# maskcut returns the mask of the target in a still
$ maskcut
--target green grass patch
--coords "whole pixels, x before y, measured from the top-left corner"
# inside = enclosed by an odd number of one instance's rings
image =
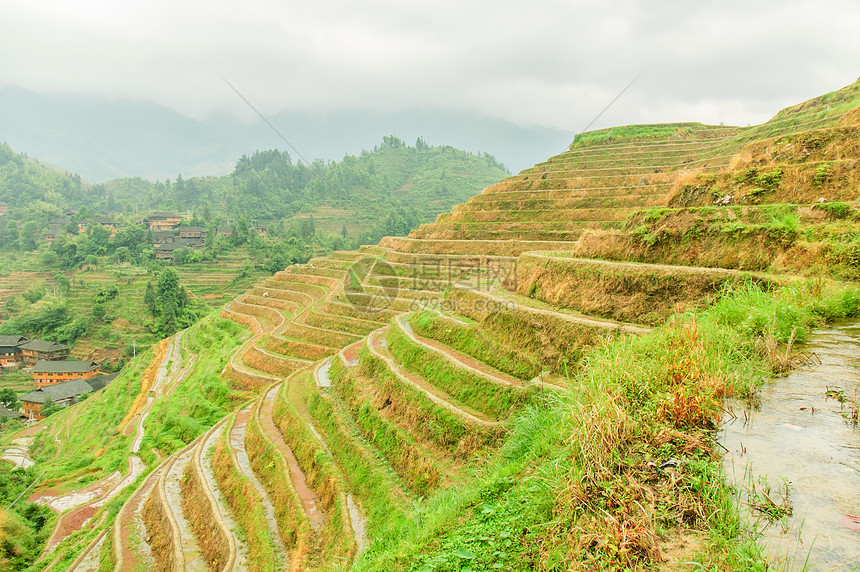
[[[530,355],[521,348],[509,346],[475,325],[464,325],[433,312],[425,311],[413,315],[410,319],[410,323],[416,333],[424,337],[436,340],[463,353],[471,356],[503,372],[525,381],[532,379],[541,373],[542,367],[536,356]]]
[[[386,471],[387,466],[368,449],[364,448],[351,428],[349,421],[335,403],[332,397],[321,392],[311,384],[307,384],[304,398],[310,413],[320,424],[328,437],[328,445],[333,457],[341,468],[350,488],[360,499],[368,520],[369,531],[379,538],[393,539],[397,537],[405,521],[405,507],[406,499],[398,493],[397,484]]]
[[[534,389],[515,387],[495,383],[483,377],[457,367],[443,357],[412,342],[399,327],[391,327],[387,335],[388,349],[401,365],[414,372],[462,403],[484,413],[492,418],[503,419],[527,402]]]
[[[737,284],[725,290],[720,302],[706,310],[679,317],[645,335],[608,340],[587,356],[587,364],[570,379],[571,392],[552,394],[513,417],[498,458],[489,458],[475,479],[460,489],[442,492],[417,505],[398,539],[379,545],[361,557],[354,569],[453,571],[493,569],[570,570],[585,566],[593,570],[650,569],[671,552],[671,541],[687,534],[693,547],[683,558],[700,569],[768,570],[752,530],[740,519],[739,499],[727,483],[717,451],[710,445],[719,421],[723,395],[754,395],[760,382],[770,376],[770,364],[761,342],[771,328],[782,340],[830,319],[860,315],[860,288],[810,279],[778,288],[752,283]],[[671,475],[648,470],[648,462],[658,463],[670,458],[684,461]]]
[[[234,352],[248,336],[246,328],[234,322],[211,315],[187,330],[183,337],[185,349],[197,356],[193,367],[186,378],[174,391],[168,399],[159,399],[154,403],[146,424],[146,435],[142,444],[142,449],[158,448],[162,454],[167,455],[189,443],[225,416],[241,401],[250,395],[231,390],[228,380],[222,376],[221,372]]]
[[[348,407],[351,415],[362,435],[382,453],[412,493],[418,496],[425,496],[445,481],[445,476],[439,464],[433,462],[416,442],[413,436],[393,421],[388,415],[384,415],[377,407],[385,410],[384,401],[380,403],[370,395],[365,395],[363,379],[360,375],[353,376],[351,370],[333,368],[336,377],[332,377],[333,388]]]

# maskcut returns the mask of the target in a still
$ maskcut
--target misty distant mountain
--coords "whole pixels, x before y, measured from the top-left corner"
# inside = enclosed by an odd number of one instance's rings
[[[0,89],[0,140],[33,157],[79,174],[87,181],[100,182],[123,176],[139,176],[153,180],[200,175],[220,175],[230,172],[240,156],[264,149],[277,148],[287,150],[296,159],[294,152],[261,120],[249,125],[231,118],[220,116],[198,121],[168,108],[143,101],[64,95],[41,95],[13,87]],[[436,111],[407,111],[392,113],[377,113],[366,111],[339,111],[325,114],[284,112],[270,117],[270,121],[306,159],[341,160],[345,154],[357,154],[380,143],[384,135],[396,135],[411,145],[419,135],[432,145],[450,145],[467,151],[492,154],[515,173],[561,151],[572,139],[572,133],[543,127],[526,128],[498,119],[471,114]]]

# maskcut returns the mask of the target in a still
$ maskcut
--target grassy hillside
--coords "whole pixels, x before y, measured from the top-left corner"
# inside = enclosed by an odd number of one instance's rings
[[[147,470],[110,503],[104,520],[92,519],[61,541],[55,569],[67,569],[75,557],[127,569],[150,566],[193,568],[198,558],[226,568],[328,570],[335,561],[353,570],[454,571],[477,570],[770,570],[783,564],[768,560],[741,514],[743,497],[726,482],[716,437],[725,396],[754,400],[764,380],[794,364],[793,348],[813,328],[836,318],[860,315],[860,287],[855,285],[850,236],[860,235],[856,185],[858,88],[857,84],[782,112],[762,127],[736,128],[691,124],[625,127],[582,135],[563,153],[499,183],[404,237],[388,237],[377,245],[315,257],[260,281],[208,319],[129,366],[136,372],[103,392],[126,416],[112,411],[101,431],[118,426],[106,445],[74,444],[83,461],[72,467],[49,455],[64,427],[96,414],[87,401],[65,411],[67,422],[44,423],[34,451],[60,490],[78,489],[89,466],[93,487],[128,456],[135,418],[146,431],[139,450]],[[160,369],[172,372],[148,389],[147,378]],[[833,165],[830,176],[816,176],[822,164]],[[52,564],[46,556],[33,569]]]

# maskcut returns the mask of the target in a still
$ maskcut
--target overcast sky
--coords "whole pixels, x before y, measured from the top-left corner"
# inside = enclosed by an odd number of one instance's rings
[[[777,1],[635,1],[476,0],[246,0],[240,3],[211,0],[0,0],[0,86],[13,85],[41,93],[58,92],[129,97],[163,104],[197,118],[220,112],[251,118],[249,110],[221,80],[223,75],[267,115],[283,110],[322,111],[345,108],[378,110],[423,108],[481,112],[525,125],[539,124],[580,132],[633,78],[639,78],[593,128],[630,123],[692,120],[742,125],[763,122],[781,108],[854,82],[860,73],[860,4],[857,0]]]

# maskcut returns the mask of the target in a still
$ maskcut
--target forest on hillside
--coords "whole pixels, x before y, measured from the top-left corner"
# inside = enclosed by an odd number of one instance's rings
[[[506,175],[505,167],[489,155],[475,155],[447,146],[430,146],[420,137],[412,147],[392,135],[372,150],[334,162],[313,161],[309,166],[280,150],[259,151],[240,157],[230,175],[155,181],[132,177],[91,186],[77,175],[51,168],[0,143],[0,237],[0,276],[6,276],[11,289],[0,290],[0,332],[24,334],[72,344],[82,339],[96,348],[106,348],[114,361],[134,351],[117,337],[136,325],[135,337],[145,346],[191,323],[233,290],[240,291],[261,277],[323,253],[376,243],[385,235],[404,235]],[[142,221],[154,211],[171,211],[181,218],[181,229],[203,229],[198,244],[171,250],[171,261],[157,260],[158,238]],[[165,305],[151,297],[164,277],[165,264],[180,268],[193,297],[187,307]]]
[[[249,225],[263,225],[276,236],[287,237],[291,219],[311,217],[321,206],[338,213],[341,227],[331,230],[330,234],[339,234],[347,226],[351,247],[361,243],[374,243],[387,234],[405,234],[412,228],[470,197],[507,174],[503,165],[490,155],[475,155],[447,146],[430,146],[420,137],[412,147],[393,135],[372,150],[334,162],[315,161],[308,165],[294,159],[285,151],[260,151],[239,158],[232,173],[226,176],[185,178],[180,174],[173,180],[151,181],[139,178],[124,178],[97,185],[86,185],[80,177],[49,169],[4,145],[0,145],[0,202],[8,203],[11,219],[23,225],[33,223],[17,237],[10,237],[10,229],[0,228],[0,248],[22,237],[22,246],[32,248],[34,234],[67,209],[87,208],[90,212],[113,216],[123,215],[134,221],[151,210],[172,210],[189,214],[192,221],[203,224],[235,222],[244,217]]]

